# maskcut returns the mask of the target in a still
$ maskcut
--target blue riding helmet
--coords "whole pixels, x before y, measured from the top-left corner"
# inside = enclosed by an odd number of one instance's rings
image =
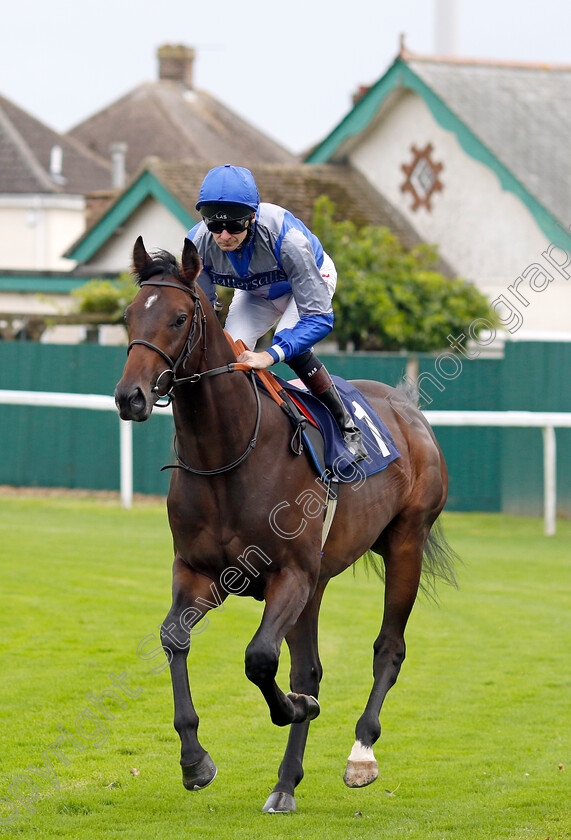
[[[241,208],[249,208],[256,213],[260,202],[258,189],[252,173],[246,168],[227,164],[222,166],[218,166],[210,170],[205,177],[200,190],[196,208],[199,212],[207,205],[210,212],[212,205],[241,205]],[[245,214],[240,209],[241,215]]]

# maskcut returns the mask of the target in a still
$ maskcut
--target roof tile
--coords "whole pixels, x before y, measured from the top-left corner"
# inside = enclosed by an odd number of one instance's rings
[[[101,156],[108,157],[111,142],[125,142],[128,146],[126,161],[127,171],[132,174],[136,172],[146,157],[153,154],[167,160],[186,158],[196,161],[213,161],[221,163],[237,159],[252,163],[293,163],[297,157],[242,119],[208,93],[188,88],[176,82],[163,79],[158,81],[144,83],[71,130],[69,136],[76,138]]]
[[[82,147],[76,140],[60,135],[0,95],[0,193],[11,194],[63,193],[76,195],[109,186],[110,181],[110,164]],[[62,149],[62,179],[57,180],[50,177],[50,156],[55,145]]]
[[[250,168],[256,180],[262,201],[278,204],[285,207],[311,228],[315,199],[327,194],[335,204],[337,220],[350,219],[358,225],[379,225],[388,227],[407,249],[422,242],[414,229],[396,209],[368,183],[362,175],[348,165],[313,165],[300,163],[287,165],[273,164],[252,164]],[[195,206],[203,177],[215,163],[186,160],[168,160],[155,157],[146,159],[132,183],[136,182],[147,170],[157,179],[192,217],[199,219]],[[91,220],[90,226],[79,241],[87,237],[105,213],[122,196],[116,192],[96,196],[100,203]],[[437,268],[448,276],[455,276],[453,269],[441,259]],[[236,164],[247,165],[246,161],[234,160]]]

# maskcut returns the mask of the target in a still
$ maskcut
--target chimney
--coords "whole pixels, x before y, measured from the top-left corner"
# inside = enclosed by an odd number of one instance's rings
[[[457,54],[459,45],[459,5],[458,0],[435,0],[435,27],[434,31],[435,37],[435,53],[439,56],[448,56]]]
[[[194,49],[181,45],[165,45],[158,48],[159,70],[159,79],[177,82],[187,88],[192,90],[192,82],[193,64],[195,56]]]
[[[357,105],[364,97],[370,89],[371,85],[359,85],[357,89],[352,96],[352,101],[353,107]]]
[[[62,168],[63,164],[63,152],[62,147],[58,145],[54,145],[51,149],[50,155],[49,174],[51,179],[56,183],[61,185],[65,184],[66,180],[63,176]]]
[[[113,189],[121,189],[125,186],[126,176],[126,156],[128,145],[124,142],[114,142],[110,144],[111,160],[112,164],[111,183]]]

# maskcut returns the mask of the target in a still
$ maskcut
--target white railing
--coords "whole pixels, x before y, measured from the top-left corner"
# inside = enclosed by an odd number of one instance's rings
[[[534,428],[541,428],[543,433],[544,465],[544,527],[546,536],[556,533],[556,447],[555,428],[571,428],[571,413],[554,412],[504,411],[429,411],[423,412],[431,426],[484,426]],[[113,397],[102,395],[92,395],[49,392],[33,392],[13,390],[0,390],[0,404],[61,407],[100,410],[117,412]],[[120,491],[122,503],[125,508],[131,508],[133,496],[133,462],[132,425],[130,421],[119,420],[120,438]],[[172,412],[169,406],[165,412]]]
[[[0,390],[0,404],[89,409],[114,412],[117,416],[119,421],[120,445],[120,494],[123,507],[131,509],[133,500],[133,460],[132,421],[122,421],[118,416],[114,398],[110,396],[102,395],[10,390]],[[171,406],[162,410],[172,414]]]
[[[571,413],[557,412],[503,411],[440,411],[434,410],[423,412],[431,426],[488,426],[534,428],[541,428],[543,435],[544,511],[544,531],[547,536],[556,534],[556,445],[555,428],[571,428]]]

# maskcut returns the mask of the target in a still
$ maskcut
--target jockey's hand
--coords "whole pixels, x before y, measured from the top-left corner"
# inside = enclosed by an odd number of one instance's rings
[[[273,358],[267,351],[257,352],[248,350],[241,353],[237,358],[237,362],[248,364],[253,369],[264,369],[270,367],[274,362]]]

